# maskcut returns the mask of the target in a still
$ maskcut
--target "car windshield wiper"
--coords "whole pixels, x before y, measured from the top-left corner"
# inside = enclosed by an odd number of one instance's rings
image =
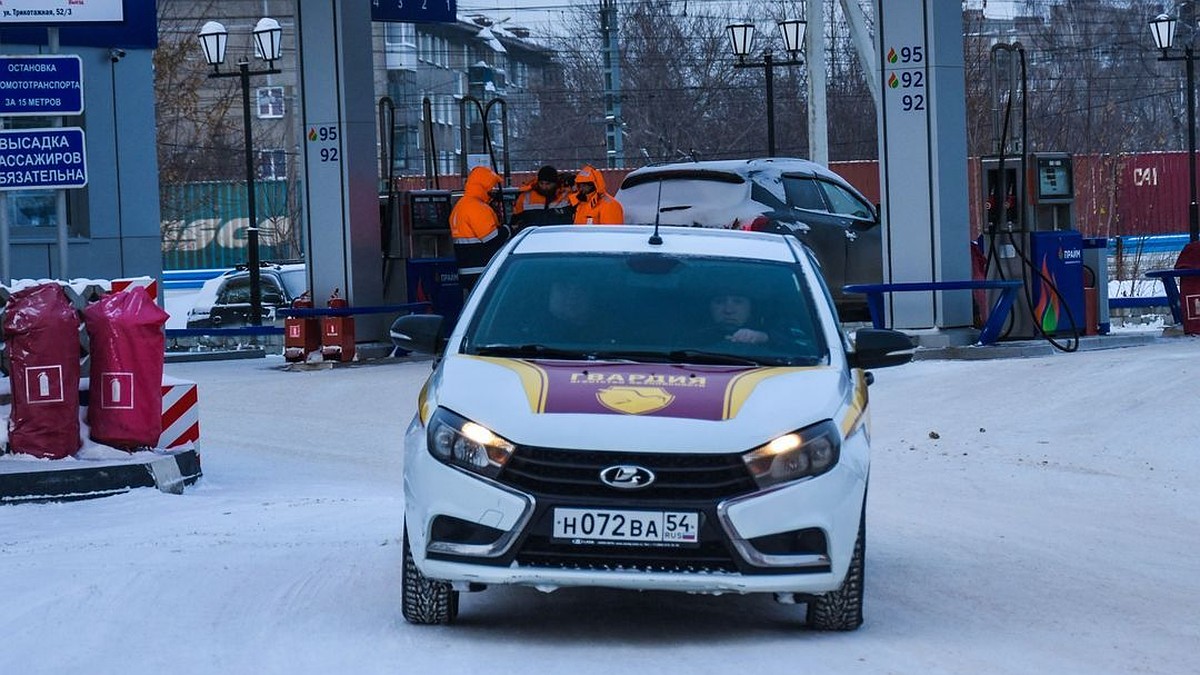
[[[556,358],[580,360],[593,358],[592,354],[584,351],[560,348],[534,343],[527,344],[486,344],[474,348],[474,353],[483,356],[499,356],[545,358]]]
[[[674,206],[665,206],[660,208],[659,211],[662,213],[673,211],[684,210],[692,208],[692,205],[676,205]]]
[[[614,359],[625,359],[637,361],[646,361],[672,363],[684,363],[726,365],[746,365],[757,366],[763,364],[759,361],[741,356],[698,350],[688,349],[686,350],[674,350],[669,352],[646,350],[607,350],[592,353],[588,356],[599,360]]]

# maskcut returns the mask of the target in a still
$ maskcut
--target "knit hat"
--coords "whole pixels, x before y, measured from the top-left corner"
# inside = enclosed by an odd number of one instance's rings
[[[538,170],[537,179],[540,182],[558,182],[558,172],[553,166],[545,165]]]

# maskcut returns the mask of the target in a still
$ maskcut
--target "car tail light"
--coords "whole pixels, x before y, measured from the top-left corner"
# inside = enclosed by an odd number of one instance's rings
[[[749,225],[746,229],[753,231],[766,231],[770,229],[770,220],[764,215],[758,215]]]

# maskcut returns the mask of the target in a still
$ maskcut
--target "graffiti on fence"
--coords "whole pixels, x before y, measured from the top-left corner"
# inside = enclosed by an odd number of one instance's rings
[[[224,183],[191,183],[165,186],[162,191],[163,219],[161,223],[163,263],[164,269],[224,268],[247,262],[248,222],[244,185]],[[285,182],[271,183],[260,184],[256,196],[259,236],[259,255],[262,260],[296,259],[302,256],[298,228],[299,216]]]

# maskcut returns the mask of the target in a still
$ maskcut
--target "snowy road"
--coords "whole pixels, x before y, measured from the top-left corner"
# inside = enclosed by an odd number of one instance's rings
[[[758,597],[716,597],[592,590],[495,589],[463,597],[460,623],[452,627],[409,627],[399,615],[400,437],[429,364],[385,364],[306,373],[282,372],[279,360],[168,365],[167,373],[201,383],[203,481],[181,497],[147,490],[89,502],[0,507],[0,673],[688,673],[1195,673],[1200,632],[1200,515],[1197,396],[1200,341],[1178,339],[1136,348],[993,362],[922,362],[878,372],[872,395],[875,452],[868,512],[867,617],[863,629],[851,634],[810,634],[799,627],[804,611]]]

